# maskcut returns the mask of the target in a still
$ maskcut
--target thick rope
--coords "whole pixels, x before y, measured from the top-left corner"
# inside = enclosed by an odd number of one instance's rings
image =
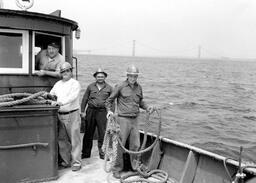
[[[154,148],[154,147],[159,139],[161,128],[161,115],[159,111],[157,110],[155,110],[157,113],[159,117],[159,121],[158,130],[157,136],[155,140],[150,146],[145,149],[144,148],[143,146],[145,146],[146,141],[145,138],[147,138],[147,131],[144,132],[144,136],[143,143],[144,145],[140,148],[142,150],[138,151],[133,151],[129,150],[123,145],[121,140],[119,136],[118,135],[117,141],[118,139],[119,144],[123,150],[127,153],[134,155],[138,155],[149,151]],[[148,125],[146,125],[148,128],[149,120],[149,113],[147,119],[148,119],[146,124]]]
[[[105,158],[104,159],[105,161],[104,166],[104,170],[108,173],[110,172],[116,161],[117,157],[117,150],[118,142],[117,138],[120,131],[120,127],[116,122],[115,118],[117,117],[115,116],[112,118],[108,118],[107,122],[107,126],[104,138],[102,149],[105,154]],[[110,168],[107,168],[108,161],[110,161],[109,164],[110,164]]]
[[[3,102],[7,102],[14,101],[14,99],[12,98],[0,98],[0,103]]]
[[[117,146],[119,142],[120,147],[127,153],[135,155],[140,155],[151,150],[152,150],[159,140],[160,133],[161,129],[161,115],[160,113],[157,109],[156,111],[159,117],[159,121],[158,130],[157,136],[155,140],[150,146],[145,149],[146,142],[149,124],[149,118],[150,114],[147,114],[143,141],[142,145],[139,151],[131,151],[125,148],[123,145],[119,135],[120,129],[120,127],[116,120],[117,117],[115,116],[112,118],[108,118],[107,128],[106,131],[102,148],[104,153],[105,153],[105,160],[104,169],[108,174],[113,166],[117,159]],[[136,168],[137,172],[121,177],[120,181],[123,183],[141,182],[156,183],[164,183],[168,180],[168,175],[165,171],[161,170],[157,170],[145,171],[141,170],[145,167],[140,161],[137,161]],[[143,176],[132,180],[125,180],[132,176],[138,176],[136,175]],[[153,181],[146,179],[150,177],[154,177],[153,178],[157,179],[157,181]],[[107,163],[108,159],[110,161],[111,167],[107,169]]]
[[[5,98],[20,97],[25,97],[33,95],[29,93],[12,93],[8,94],[0,95],[0,98]]]
[[[139,172],[134,172],[121,177],[120,181],[122,182],[120,183],[133,183],[137,182],[156,183],[166,183],[168,179],[168,175],[165,171],[161,170],[151,170],[153,171],[149,171],[146,176],[141,177],[137,177],[133,179],[127,180],[129,178],[135,176],[141,176],[141,173]],[[150,180],[147,178],[152,177],[157,180]]]
[[[41,97],[44,93],[45,95],[45,91],[41,91],[39,92],[34,94],[24,93],[17,93],[2,95],[1,94],[0,99],[3,99],[1,100],[5,102],[0,102],[0,107],[8,107],[16,105],[25,103],[31,101],[35,103],[35,101],[40,101],[37,99],[35,99],[39,97],[41,100],[40,95]],[[24,97],[25,95],[25,98],[20,99],[12,101],[10,101],[8,100],[12,97]],[[39,102],[42,103],[42,101]],[[48,102],[43,102],[46,103]]]

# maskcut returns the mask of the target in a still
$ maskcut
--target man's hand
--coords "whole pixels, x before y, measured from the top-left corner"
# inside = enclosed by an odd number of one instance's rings
[[[86,114],[85,112],[82,112],[80,115],[81,118],[85,118]]]
[[[35,73],[35,74],[39,76],[44,76],[45,75],[45,71],[43,70],[41,70]]]
[[[146,110],[149,114],[153,113],[155,111],[155,107],[151,106],[149,106]]]
[[[62,102],[57,101],[53,101],[52,100],[51,105],[56,106],[63,106]]]
[[[107,119],[112,118],[113,118],[114,115],[112,111],[108,111],[107,116],[106,115]]]
[[[42,95],[43,98],[47,99],[47,97],[49,93],[45,91]]]

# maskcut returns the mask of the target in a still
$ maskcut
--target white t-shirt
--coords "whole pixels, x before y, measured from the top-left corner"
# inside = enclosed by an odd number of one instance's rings
[[[57,101],[62,103],[63,105],[62,107],[61,105],[59,111],[62,112],[68,112],[80,108],[79,99],[81,87],[78,81],[72,78],[67,81],[65,81],[61,80],[56,83],[55,84],[52,89],[51,88],[50,94],[58,96],[57,97]]]

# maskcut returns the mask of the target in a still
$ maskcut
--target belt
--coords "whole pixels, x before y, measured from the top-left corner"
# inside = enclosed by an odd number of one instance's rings
[[[58,112],[58,114],[62,115],[66,115],[74,112],[78,110],[79,109],[74,109],[76,110],[72,110],[67,112]]]
[[[139,117],[137,116],[130,116],[120,115],[118,114],[119,117],[129,118],[133,119]]]
[[[106,110],[106,108],[104,107],[94,107],[88,106],[88,108],[98,110]]]

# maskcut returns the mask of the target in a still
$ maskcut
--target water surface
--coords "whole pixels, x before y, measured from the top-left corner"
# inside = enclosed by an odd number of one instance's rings
[[[213,60],[198,60],[188,59],[158,58],[126,57],[112,56],[78,55],[79,65],[79,71],[78,79],[82,86],[82,92],[83,94],[88,84],[94,81],[92,74],[99,67],[103,67],[108,74],[107,82],[113,86],[127,79],[125,73],[127,66],[134,63],[140,70],[141,74],[137,81],[142,85],[145,99],[148,103],[158,107],[168,106],[161,111],[163,127],[160,135],[217,153],[221,155],[238,159],[239,146],[244,146],[244,159],[256,162],[256,119],[255,115],[256,109],[256,62]],[[157,120],[152,119],[155,123],[151,125],[155,127]],[[152,128],[152,131],[156,133],[157,128]],[[172,107],[168,103],[173,103]],[[144,118],[142,113],[142,120]]]

